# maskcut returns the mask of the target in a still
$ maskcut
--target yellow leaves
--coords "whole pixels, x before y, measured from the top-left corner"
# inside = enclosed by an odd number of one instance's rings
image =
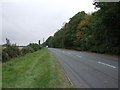
[[[81,21],[80,22],[78,25],[77,29],[79,30],[88,24],[90,15],[85,15],[84,19]]]
[[[87,25],[89,22],[90,15],[85,15],[83,19],[84,20],[81,20],[77,27],[76,34],[75,33],[76,39],[74,42],[78,42],[82,39],[85,34],[85,32],[87,29],[88,28]]]

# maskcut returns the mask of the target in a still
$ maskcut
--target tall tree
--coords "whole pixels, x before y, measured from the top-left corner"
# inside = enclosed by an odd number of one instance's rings
[[[67,25],[65,29],[65,42],[64,40],[65,44],[65,47],[70,48],[76,47],[75,46],[74,44],[75,36],[76,29],[79,23],[83,18],[86,14],[83,10],[82,12],[77,13],[76,15],[71,18],[70,19],[70,20]]]
[[[39,46],[40,44],[40,39],[38,42]]]
[[[7,37],[6,40],[6,46],[10,46],[10,41]]]
[[[120,2],[113,3],[103,2],[95,2],[94,4],[96,8],[100,8],[98,9],[100,10],[96,11],[90,15],[88,15],[83,11],[78,13],[71,18],[70,17],[70,21],[67,23],[59,30],[53,35],[55,36],[51,36],[46,40],[45,44],[51,47],[60,48],[70,48],[80,50],[87,50],[95,52],[104,53],[109,53],[120,54],[120,37],[119,39],[120,33],[119,27],[120,25]]]

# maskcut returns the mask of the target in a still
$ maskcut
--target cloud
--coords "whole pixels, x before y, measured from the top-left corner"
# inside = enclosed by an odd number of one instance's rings
[[[68,22],[69,18],[76,14],[77,12],[82,11],[91,12],[95,11],[94,8],[93,4],[92,6],[93,1],[91,0],[85,0],[81,2],[80,0],[38,0],[40,1],[35,0],[31,0],[28,2],[27,0],[23,1],[18,1],[20,0],[9,2],[5,0],[6,3],[2,3],[2,31],[3,29],[2,38],[3,42],[5,42],[5,37],[9,38],[11,42],[17,43],[21,45],[25,45],[29,43],[30,42],[38,42],[38,40],[41,40],[42,43],[44,37],[45,39],[45,40],[50,36],[54,34],[57,30],[61,28],[63,23],[66,22]]]

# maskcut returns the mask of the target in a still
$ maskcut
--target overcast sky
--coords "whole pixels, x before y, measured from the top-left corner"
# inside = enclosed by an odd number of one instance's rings
[[[31,42],[32,43],[38,42],[38,40],[41,40],[41,44],[43,42],[43,38],[47,39],[49,36],[54,35],[54,34],[57,30],[61,28],[64,22],[68,22],[71,17],[77,13],[81,11],[85,11],[87,14],[88,12],[90,13],[94,11],[95,11],[93,3],[93,0],[39,0],[39,2],[38,2],[36,0],[29,2],[8,2],[2,3],[2,7],[0,4],[0,18],[2,18],[2,41],[5,42],[5,40],[6,36],[9,40],[10,38],[11,43],[16,43],[20,45],[26,45]],[[1,25],[1,21],[0,19],[0,23]]]

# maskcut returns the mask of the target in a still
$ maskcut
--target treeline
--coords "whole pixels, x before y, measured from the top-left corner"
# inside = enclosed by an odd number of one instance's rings
[[[35,51],[40,50],[42,47],[40,44],[37,44],[37,43],[30,43],[29,45],[22,47],[22,48],[18,46],[16,46],[16,44],[11,44],[9,39],[6,38],[6,44],[3,45],[4,47],[2,51],[2,62],[6,62],[6,61],[9,61],[11,59],[19,56],[22,56],[28,53],[36,52]],[[21,48],[21,49],[20,49]]]
[[[78,13],[70,19],[71,20],[67,23],[59,30],[53,35],[55,36],[50,36],[43,45],[55,48],[64,48],[80,50],[86,51],[90,51],[100,53],[107,53],[116,54],[120,54],[120,27],[119,29],[120,23],[120,2],[116,2],[112,3],[108,2],[95,2],[94,4],[96,9],[97,7],[99,10],[91,14],[87,14],[83,11]]]

